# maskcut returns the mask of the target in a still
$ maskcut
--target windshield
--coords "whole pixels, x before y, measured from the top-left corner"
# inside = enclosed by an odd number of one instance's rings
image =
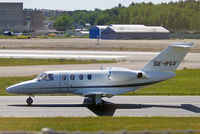
[[[41,79],[42,80],[46,79],[47,75],[46,73],[44,73],[40,74],[37,78],[36,76],[36,79]]]
[[[43,73],[41,74],[35,79],[40,80],[45,80],[49,81],[54,79],[54,77],[52,73],[48,74],[47,73]]]

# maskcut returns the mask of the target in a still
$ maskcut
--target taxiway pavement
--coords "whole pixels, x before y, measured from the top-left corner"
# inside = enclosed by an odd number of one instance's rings
[[[108,99],[105,98],[106,104],[104,107],[97,107],[91,104],[89,100],[82,97],[76,96],[36,96],[34,99],[34,104],[31,106],[27,106],[25,102],[27,96],[2,96],[0,99],[0,116],[3,117],[71,117],[102,116],[104,115],[109,116],[132,116],[145,117],[158,116],[181,117],[193,117],[200,116],[200,96],[116,96],[112,98]]]

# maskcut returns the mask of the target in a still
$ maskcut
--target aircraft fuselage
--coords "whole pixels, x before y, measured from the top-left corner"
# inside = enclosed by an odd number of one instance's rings
[[[45,72],[36,78],[32,80],[20,83],[7,88],[7,92],[18,94],[23,94],[32,95],[37,94],[66,93],[70,93],[80,95],[82,95],[93,92],[97,93],[103,92],[109,94],[115,95],[131,91],[149,85],[168,79],[175,76],[175,72],[145,72],[137,70],[131,70],[120,68],[115,69],[110,68],[110,69],[97,70],[93,70],[59,71],[53,71]]]

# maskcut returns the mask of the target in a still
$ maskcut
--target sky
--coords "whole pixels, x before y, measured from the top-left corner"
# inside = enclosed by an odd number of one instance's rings
[[[151,2],[155,4],[162,3],[160,2],[167,3],[171,1],[179,1],[177,0],[0,0],[0,2],[23,2],[24,8],[29,8],[36,9],[34,8],[41,9],[52,9],[57,10],[55,9],[62,10],[70,11],[77,10],[93,10],[96,8],[103,9],[101,10],[108,9],[109,9],[116,6],[120,3],[125,6],[127,6],[131,4],[133,2],[137,3],[146,2]]]

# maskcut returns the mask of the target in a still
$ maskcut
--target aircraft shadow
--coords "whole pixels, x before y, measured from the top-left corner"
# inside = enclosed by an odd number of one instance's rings
[[[168,108],[183,109],[192,112],[196,113],[200,113],[200,108],[195,106],[191,104],[181,104],[181,106],[169,105],[160,105],[142,104],[117,104],[106,101],[104,106],[97,106],[92,103],[90,99],[86,98],[85,98],[83,102],[83,104],[35,104],[31,106],[25,105],[7,105],[9,106],[26,107],[86,107],[91,111],[98,116],[113,116],[116,110],[119,109],[136,109],[149,108],[153,107],[162,108]]]
[[[87,97],[84,101],[85,106],[94,113],[99,116],[113,116],[117,108],[118,109],[136,109],[149,108],[153,107],[164,108],[169,108],[182,109],[192,112],[196,113],[200,113],[200,108],[195,106],[191,104],[181,104],[181,106],[167,105],[158,105],[142,104],[117,104],[106,101],[105,100],[105,105],[101,107],[99,107],[93,104],[88,104],[88,102],[90,103],[90,99],[87,99]]]

